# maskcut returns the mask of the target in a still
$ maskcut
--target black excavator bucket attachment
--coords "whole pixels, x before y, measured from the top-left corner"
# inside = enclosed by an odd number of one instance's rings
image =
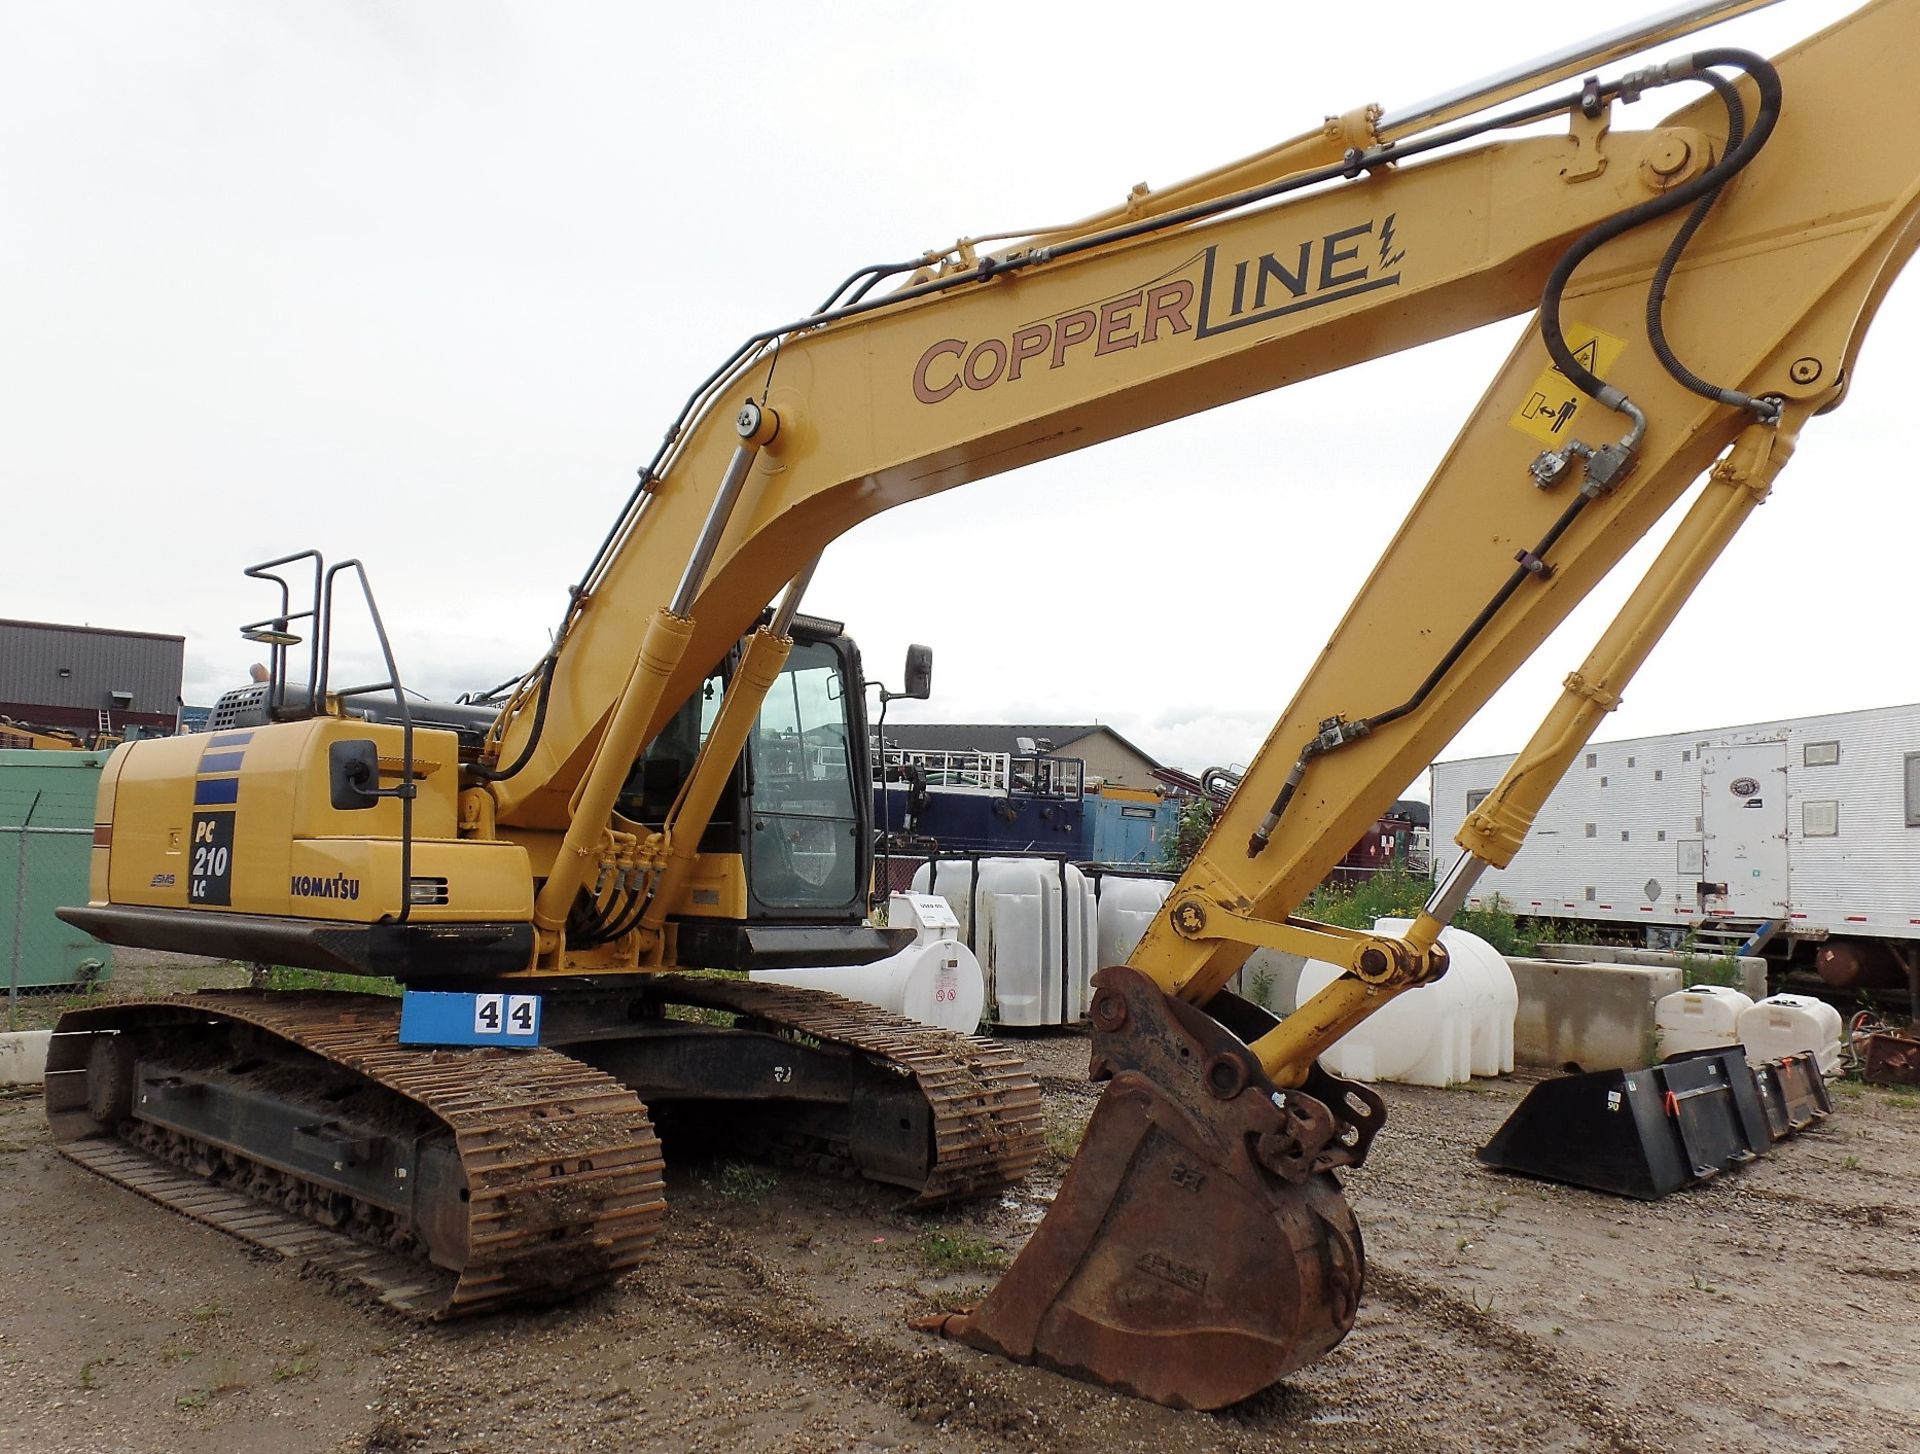
[[[1244,1399],[1330,1351],[1353,1326],[1364,1273],[1361,1234],[1331,1171],[1359,1163],[1384,1118],[1384,1103],[1371,1089],[1316,1071],[1302,1090],[1278,1092],[1246,1045],[1205,1012],[1169,997],[1137,970],[1112,966],[1095,975],[1093,1076],[1109,1081],[1052,1207],[1006,1275],[979,1308],[918,1325],[1018,1360],[1036,1363],[1174,1407],[1213,1409]]]
[[[1772,1139],[1777,1141],[1826,1119],[1832,1113],[1832,1101],[1816,1057],[1808,1052],[1765,1062],[1754,1070],[1757,1086],[1768,1118]]]
[[[1564,1076],[1535,1086],[1477,1156],[1482,1163],[1498,1169],[1646,1200],[1657,1199],[1765,1154],[1777,1139],[1823,1117],[1830,1108],[1817,1066],[1805,1056],[1751,1070],[1740,1047],[1688,1053],[1647,1069],[1601,1071]]]

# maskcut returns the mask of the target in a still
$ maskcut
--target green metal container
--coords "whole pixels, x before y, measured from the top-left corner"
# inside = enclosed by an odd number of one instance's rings
[[[98,784],[107,753],[51,750],[0,750],[0,975],[0,987],[9,992],[60,986],[84,986],[110,978],[111,949],[57,918],[56,908],[88,902],[89,860]]]

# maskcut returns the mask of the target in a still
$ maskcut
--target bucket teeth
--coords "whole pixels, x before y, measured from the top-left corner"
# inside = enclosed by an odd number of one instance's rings
[[[1377,1095],[1326,1077],[1327,1102],[1303,1091],[1277,1092],[1245,1045],[1201,1011],[1168,997],[1142,974],[1116,966],[1096,975],[1094,1068],[1111,1079],[1052,1207],[1005,1277],[977,1310],[933,1322],[934,1329],[970,1344],[1177,1407],[1213,1409],[1247,1398],[1330,1351],[1353,1326],[1365,1261],[1359,1230],[1328,1165],[1357,1163],[1381,1118]]]

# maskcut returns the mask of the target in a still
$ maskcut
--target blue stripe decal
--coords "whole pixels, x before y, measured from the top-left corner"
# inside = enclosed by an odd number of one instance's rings
[[[210,748],[242,747],[249,743],[253,734],[250,730],[213,735],[209,744]]]
[[[196,806],[215,805],[230,805],[236,803],[239,780],[235,778],[204,779],[196,782],[194,802]]]
[[[232,772],[240,770],[244,754],[243,750],[229,752],[205,752],[197,770],[201,774]]]

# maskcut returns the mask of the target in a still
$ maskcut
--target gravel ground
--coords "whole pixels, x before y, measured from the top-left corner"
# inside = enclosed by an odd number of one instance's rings
[[[9,1274],[0,1322],[0,1451],[64,1451],[326,1451],[488,1454],[566,1450],[1153,1450],[1433,1451],[1511,1449],[1724,1451],[1784,1444],[1805,1451],[1920,1447],[1920,1388],[1911,1375],[1920,1262],[1920,1097],[1841,1086],[1836,1117],[1737,1174],[1656,1204],[1640,1204],[1489,1173],[1470,1156],[1526,1090],[1521,1080],[1445,1092],[1386,1086],[1390,1121],[1366,1167],[1345,1179],[1368,1239],[1369,1279],[1357,1329],[1332,1356],[1250,1403],[1220,1415],[1176,1413],[910,1332],[910,1315],[971,1301],[1037,1221],[1095,1097],[1083,1080],[1086,1041],[1065,1034],[1018,1042],[1044,1080],[1053,1157],[1014,1195],[933,1216],[902,1212],[895,1196],[851,1182],[681,1157],[669,1177],[669,1226],[650,1263],[621,1284],[567,1309],[424,1329],[88,1175],[51,1150],[34,1097],[0,1098],[0,1250]]]

